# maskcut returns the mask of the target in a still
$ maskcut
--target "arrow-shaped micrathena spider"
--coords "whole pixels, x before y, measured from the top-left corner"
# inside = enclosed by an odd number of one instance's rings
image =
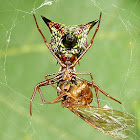
[[[123,139],[128,137],[128,133],[127,126],[134,126],[134,122],[133,118],[129,115],[122,112],[117,111],[110,109],[104,108],[100,108],[100,102],[98,94],[98,91],[102,92],[106,96],[112,99],[121,104],[121,102],[115,99],[105,92],[97,85],[94,82],[92,74],[87,72],[75,72],[75,66],[81,59],[90,48],[92,46],[95,36],[99,29],[101,18],[102,13],[100,13],[99,20],[95,20],[91,22],[84,24],[72,26],[68,26],[54,22],[42,16],[42,18],[49,28],[51,33],[51,42],[48,44],[46,39],[38,25],[35,15],[33,15],[34,17],[37,28],[43,38],[46,45],[59,64],[60,64],[61,68],[59,72],[48,74],[45,77],[46,80],[37,84],[34,89],[30,102],[30,115],[32,115],[32,102],[34,98],[37,91],[38,91],[44,104],[51,104],[56,103],[61,101],[62,106],[67,108],[91,125],[92,127],[97,129],[105,134],[118,139]],[[57,90],[58,97],[54,99],[54,100],[50,102],[46,102],[41,91],[40,87],[50,85]],[[97,22],[98,24],[94,34],[89,44],[87,42],[87,36],[90,30]],[[94,87],[97,99],[98,107],[94,107],[90,105],[93,99],[92,89]],[[89,75],[91,78],[91,82],[79,77],[78,75]],[[47,78],[50,76],[55,76],[52,78]],[[57,84],[57,86],[54,85]]]

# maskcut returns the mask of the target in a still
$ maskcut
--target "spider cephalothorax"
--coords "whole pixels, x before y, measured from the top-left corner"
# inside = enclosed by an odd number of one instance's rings
[[[49,28],[51,33],[51,46],[56,55],[63,61],[65,62],[67,58],[68,59],[72,62],[77,59],[86,48],[87,46],[87,36],[90,30],[98,21],[99,20],[95,20],[91,22],[85,24],[70,26],[65,26],[67,25],[57,23],[50,20],[42,16],[42,18]]]

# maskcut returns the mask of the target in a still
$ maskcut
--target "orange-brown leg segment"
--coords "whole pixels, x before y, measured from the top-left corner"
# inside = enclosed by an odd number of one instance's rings
[[[94,87],[96,95],[98,106],[100,109],[100,101],[98,91],[99,90],[95,87]]]
[[[98,24],[93,36],[91,40],[89,46],[88,44],[86,48],[83,52],[74,63],[70,66],[71,68],[75,66],[77,63],[78,61],[79,63],[79,61],[90,48],[92,46],[95,36],[97,33],[99,29],[100,25],[101,18],[102,14],[102,13],[101,11]]]
[[[44,41],[46,45],[52,54],[57,60],[57,61],[61,66],[62,67],[66,67],[66,65],[64,65],[61,61],[56,55],[54,51],[52,49],[50,45],[47,41],[41,30],[38,25],[35,15],[33,14],[34,19],[38,30],[43,38]]]
[[[121,102],[112,97],[101,89],[100,87],[95,84],[93,86],[96,90],[95,92],[99,93],[97,92],[99,91],[104,94],[104,95],[117,102],[121,104]],[[92,87],[92,84],[93,83],[89,82],[88,85]],[[97,96],[97,95],[96,94],[96,96]]]
[[[59,98],[61,98],[61,97],[59,97],[59,96],[57,97],[58,100],[55,99],[55,100],[53,100],[52,102],[47,102],[45,100],[44,97],[41,91],[40,87],[42,87],[42,86],[50,85],[59,92],[61,92],[51,82],[50,80],[47,80],[39,83],[39,84],[36,85],[34,89],[34,91],[30,100],[30,114],[32,116],[32,103],[36,93],[38,91],[41,97],[42,101],[45,104],[55,103],[58,102]],[[60,95],[63,96],[63,95]],[[59,98],[58,97],[59,97]]]
[[[94,80],[92,74],[89,72],[73,72],[74,75],[89,75],[91,78],[93,84],[94,82]]]
[[[75,76],[76,78],[80,80],[85,81],[87,82],[88,86],[92,87],[90,88],[94,87],[97,99],[98,106],[100,107],[100,104],[98,92],[99,91],[104,94],[104,95],[117,102],[121,104],[121,102],[112,97],[101,89],[99,86],[94,83],[91,82],[77,76]]]
[[[54,72],[56,73],[47,74],[45,75],[45,79],[48,79],[49,76],[58,75],[58,74],[62,74],[64,72]]]

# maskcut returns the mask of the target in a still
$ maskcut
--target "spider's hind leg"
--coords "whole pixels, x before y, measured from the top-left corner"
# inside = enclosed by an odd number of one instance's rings
[[[38,91],[41,97],[43,103],[46,104],[50,104],[50,102],[46,102],[42,93],[40,87],[48,85],[50,85],[59,92],[61,92],[53,85],[54,83],[54,78],[52,79],[48,79],[45,81],[38,83],[35,87],[32,95],[30,101],[30,114],[32,117],[32,103],[34,99],[36,92]]]
[[[35,95],[38,89],[39,92],[43,103],[47,103],[46,102],[42,93],[40,87],[44,86],[49,85],[49,80],[47,80],[42,82],[41,82],[36,85],[34,89],[33,93],[30,100],[30,114],[32,117],[32,103],[34,99]]]

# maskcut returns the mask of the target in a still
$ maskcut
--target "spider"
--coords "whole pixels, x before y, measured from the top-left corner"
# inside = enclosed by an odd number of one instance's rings
[[[99,20],[97,20],[84,24],[73,26],[68,27],[70,26],[61,25],[57,23],[53,22],[46,18],[42,16],[42,18],[44,21],[48,26],[52,34],[52,36],[51,43],[47,43],[47,41],[41,30],[38,25],[35,15],[33,15],[37,28],[43,38],[44,41],[46,45],[59,64],[60,64],[61,68],[58,72],[45,75],[46,80],[37,84],[34,89],[30,102],[30,115],[32,115],[32,102],[37,91],[39,92],[43,103],[48,104],[56,102],[57,99],[62,95],[60,94],[56,99],[51,102],[46,102],[41,91],[40,87],[48,85],[50,85],[60,93],[64,93],[60,90],[59,86],[60,82],[64,80],[66,85],[70,82],[74,82],[78,79],[82,81],[86,81],[87,82],[89,86],[93,87],[95,90],[96,95],[97,99],[98,107],[100,107],[100,102],[98,94],[98,91],[102,92],[104,95],[121,104],[121,102],[112,97],[101,89],[99,86],[94,83],[93,77],[91,73],[87,72],[76,72],[75,70],[75,66],[84,55],[89,49],[92,46],[95,36],[99,29],[101,18],[102,13],[100,13],[100,15]],[[87,35],[89,31],[98,21],[98,24],[89,45],[87,44],[87,40],[83,39],[82,37]],[[89,75],[91,78],[91,82],[81,78],[76,75]],[[49,76],[54,76],[52,75],[57,75],[53,78],[48,79]],[[84,42],[86,46],[81,46],[78,44],[81,44]],[[73,51],[73,48],[76,48],[77,51]],[[55,84],[59,85],[56,88],[54,85]],[[57,45],[55,47],[54,43],[54,41]],[[59,39],[57,39],[57,36],[59,36]],[[56,48],[57,46],[57,50],[56,52]]]
[[[98,91],[102,92],[106,96],[112,99],[121,104],[121,102],[112,97],[101,89],[99,86],[94,83],[93,77],[91,73],[85,72],[75,72],[75,66],[89,49],[92,45],[96,34],[98,30],[100,25],[101,17],[102,13],[100,13],[99,21],[97,20],[84,24],[72,26],[67,26],[59,24],[49,20],[42,16],[42,18],[49,28],[52,35],[51,39],[51,43],[47,43],[46,39],[39,27],[36,18],[33,14],[35,21],[38,30],[42,36],[46,45],[59,64],[60,64],[61,68],[58,72],[45,75],[46,80],[37,84],[34,89],[30,102],[30,115],[32,115],[32,102],[34,98],[37,91],[38,91],[44,104],[51,104],[61,102],[62,106],[67,108],[70,110],[89,124],[94,128],[114,138],[121,139],[127,138],[129,133],[128,134],[127,126],[134,127],[134,119],[129,115],[122,112],[117,111],[110,109],[104,108],[100,108],[100,102],[98,94]],[[58,97],[54,99],[54,100],[50,102],[46,102],[41,91],[40,87],[50,85],[57,91]],[[96,23],[98,23],[97,27],[89,45],[87,43],[87,35],[89,31]],[[96,89],[95,90],[98,106],[99,107],[89,106],[93,99],[92,88]],[[91,78],[91,82],[79,77],[78,75],[89,75]],[[47,78],[50,76],[55,76],[52,78]],[[58,86],[54,86],[55,83]]]

